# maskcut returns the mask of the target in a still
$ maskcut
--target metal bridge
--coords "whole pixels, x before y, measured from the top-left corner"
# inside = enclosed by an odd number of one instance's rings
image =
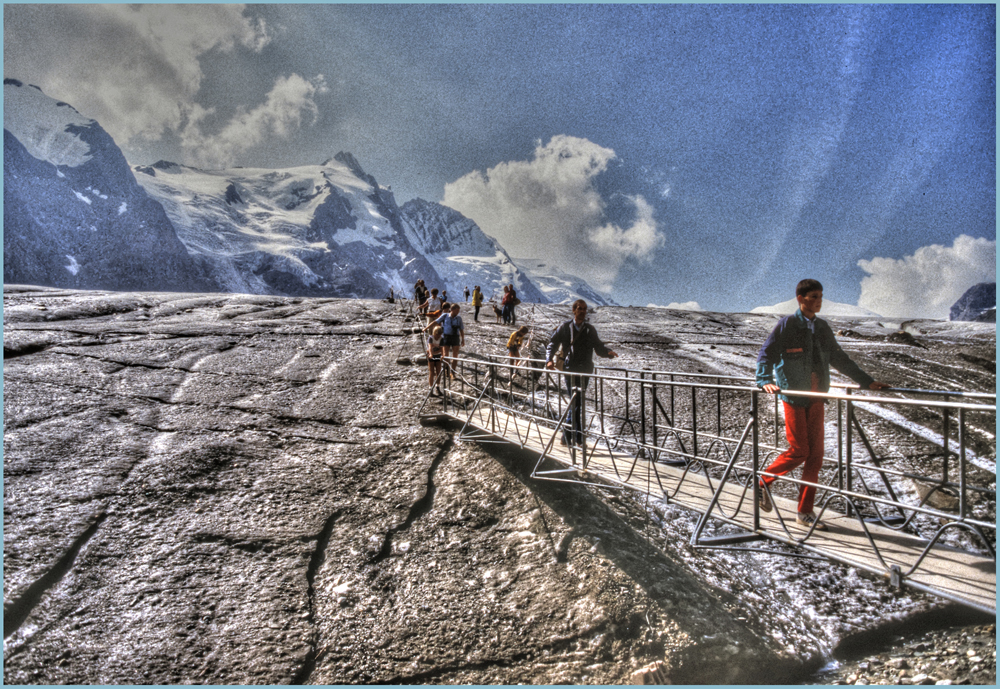
[[[778,453],[783,427],[776,398],[757,389],[751,378],[598,367],[585,389],[567,389],[564,374],[544,369],[544,361],[491,358],[455,358],[439,378],[443,394],[426,398],[419,415],[460,421],[462,439],[511,443],[537,454],[533,478],[631,490],[694,510],[702,515],[692,538],[693,547],[756,550],[746,544],[767,538],[794,547],[785,554],[824,558],[882,576],[892,585],[912,587],[991,614],[996,612],[995,538],[995,395],[893,388],[908,398],[857,393],[857,386],[837,386],[829,394],[802,393],[827,400],[827,457],[817,487],[816,511],[828,530],[808,529],[796,523],[798,488],[805,483],[789,473],[768,486],[775,510],[762,513],[758,504],[759,477]],[[560,443],[574,396],[584,399],[585,442],[577,447]],[[731,525],[732,535],[708,537],[706,527],[711,520]],[[976,456],[971,433],[990,446],[991,457]]]

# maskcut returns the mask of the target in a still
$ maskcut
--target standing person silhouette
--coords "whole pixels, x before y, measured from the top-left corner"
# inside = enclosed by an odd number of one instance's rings
[[[758,499],[761,510],[769,512],[774,508],[767,487],[781,476],[803,464],[802,481],[817,483],[824,456],[824,423],[825,401],[821,399],[788,395],[789,391],[829,392],[831,365],[863,387],[873,390],[889,389],[889,385],[876,380],[862,370],[839,346],[828,323],[816,316],[822,307],[823,287],[816,279],[804,279],[796,286],[796,297],[799,307],[795,314],[781,319],[762,346],[757,359],[756,382],[766,393],[775,394],[783,401],[788,449],[777,457],[763,472],[773,476],[762,476]],[[815,487],[802,485],[799,491],[797,524],[825,531],[826,525],[819,521],[814,512]]]
[[[480,287],[478,285],[474,287],[472,295],[472,304],[474,308],[474,321],[478,322],[478,316],[484,300]]]
[[[580,298],[572,304],[573,318],[560,325],[554,332],[546,350],[546,369],[555,370],[555,357],[560,348],[565,354],[565,364],[564,368],[566,385],[572,400],[567,413],[567,424],[571,429],[564,432],[562,444],[581,446],[584,444],[585,412],[584,396],[590,380],[589,376],[572,374],[592,374],[594,370],[593,353],[604,358],[614,358],[619,356],[604,344],[594,327],[586,321],[588,309],[586,302]]]

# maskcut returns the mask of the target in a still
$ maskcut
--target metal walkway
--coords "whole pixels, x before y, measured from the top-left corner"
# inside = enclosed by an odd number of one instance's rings
[[[462,423],[462,439],[511,443],[537,454],[534,478],[633,490],[703,514],[692,540],[694,547],[749,550],[747,542],[770,538],[811,554],[884,576],[891,585],[912,587],[991,614],[996,614],[995,522],[978,517],[985,504],[995,504],[995,461],[976,457],[967,446],[971,415],[995,429],[995,395],[914,390],[892,392],[936,398],[931,400],[854,394],[850,387],[837,394],[815,395],[831,400],[827,430],[828,457],[817,485],[816,511],[829,530],[806,529],[796,523],[797,471],[779,478],[769,487],[775,511],[759,510],[754,480],[778,453],[780,420],[776,403],[772,414],[760,407],[772,397],[751,386],[750,379],[618,369],[598,369],[585,388],[568,389],[561,374],[540,369],[543,362],[464,359],[455,362],[453,379],[442,376],[443,397],[428,397],[420,411],[421,416],[446,417]],[[574,397],[584,398],[586,444],[577,448],[560,444]],[[903,406],[918,407],[920,419],[935,418],[940,428],[904,433],[894,421]],[[703,535],[709,519],[737,526],[734,535],[710,538]],[[872,426],[883,432],[889,424],[893,433],[889,453],[877,451]],[[906,457],[931,458],[930,471],[915,472]]]

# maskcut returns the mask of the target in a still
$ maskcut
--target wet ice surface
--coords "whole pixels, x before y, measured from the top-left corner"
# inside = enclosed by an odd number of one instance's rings
[[[446,429],[420,426],[415,415],[426,391],[426,369],[395,363],[419,350],[396,306],[370,301],[219,295],[124,294],[23,290],[5,287],[4,504],[5,679],[9,683],[453,683],[618,683],[656,659],[674,682],[792,681],[820,668],[841,639],[940,604],[923,594],[901,592],[840,565],[760,554],[694,550],[688,546],[697,516],[679,508],[609,491],[534,481],[527,476],[534,460],[508,447],[460,442]],[[602,307],[591,318],[627,367],[746,375],[775,317]],[[900,324],[854,321],[834,325],[854,332],[840,341],[873,375],[898,385],[994,391],[995,330],[977,324],[907,323],[921,346],[885,342]],[[509,328],[467,315],[469,353],[503,355]],[[534,347],[566,313],[566,307],[522,307],[520,320],[537,326]],[[972,438],[978,455],[996,462],[990,428]]]

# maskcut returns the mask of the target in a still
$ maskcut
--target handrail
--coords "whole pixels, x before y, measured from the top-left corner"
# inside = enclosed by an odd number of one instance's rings
[[[767,490],[789,495],[808,485],[825,495],[816,505],[828,515],[837,510],[858,523],[870,549],[869,565],[858,564],[852,554],[850,564],[897,581],[908,580],[933,560],[931,547],[949,533],[970,534],[981,551],[968,550],[977,557],[995,557],[996,527],[972,500],[995,500],[995,467],[982,465],[974,452],[994,452],[991,437],[972,434],[996,413],[995,394],[894,388],[885,392],[940,396],[944,399],[917,399],[897,397],[834,383],[830,392],[782,391],[791,396],[836,401],[825,413],[837,416],[836,442],[831,442],[820,478],[815,482],[767,473],[768,459],[779,452],[780,417],[777,396],[762,391],[750,377],[598,367],[590,374],[544,369],[545,360],[461,356],[451,360],[456,376],[441,403],[468,411],[467,427],[472,424],[494,436],[506,437],[520,445],[543,443],[532,477],[594,486],[594,476],[619,489],[659,492],[668,503],[705,489],[710,493],[694,508],[702,513],[692,544],[698,548],[716,548],[729,537],[734,545],[755,537],[765,537],[817,553],[824,553],[815,529],[791,530],[786,519],[760,518],[757,483],[762,476],[776,476]],[[568,393],[564,384],[566,374],[595,380],[584,396],[582,419],[585,439],[581,468],[586,472],[596,452],[600,457],[595,473],[577,475],[569,469],[540,470],[565,422],[578,388]],[[918,560],[899,568],[887,559],[867,522],[877,523],[882,533],[914,533],[928,543]],[[863,424],[888,424],[909,436],[902,446],[931,461],[922,465],[900,464],[896,440],[890,456]],[[749,529],[749,534],[707,538],[701,534],[710,518]],[[930,499],[933,495],[950,492],[958,500],[955,512]],[[930,494],[900,489],[906,479],[927,483]],[[904,409],[941,411],[924,415],[903,414]],[[722,501],[723,491],[735,492],[736,497]],[[947,543],[969,544],[964,535]],[[918,581],[913,587],[934,591]]]
[[[917,406],[937,408],[960,409],[971,411],[997,411],[995,406],[956,402],[946,402],[873,396],[867,393],[863,396],[793,390],[779,390],[778,394],[827,400],[860,401],[875,403],[888,403],[901,406]],[[717,384],[656,380],[649,378],[628,378],[627,380],[663,386],[719,390],[728,390],[746,392],[756,388]],[[608,376],[596,371],[605,370],[648,374],[652,371],[634,369],[595,367],[595,373],[572,372],[572,375],[594,379],[601,378],[608,380],[626,380],[622,377]],[[679,372],[658,372],[664,375],[687,376],[703,376],[713,378],[735,378],[731,376],[718,376],[703,374],[690,374]],[[499,361],[490,362],[498,367],[519,370],[525,367]],[[482,359],[455,358],[455,362],[483,363]],[[567,375],[566,371],[547,369],[540,370],[551,375]],[[963,393],[944,391],[939,391],[932,394],[959,396]],[[521,361],[538,362],[545,364],[545,360],[521,358]],[[851,387],[831,384],[831,387]],[[898,389],[889,388],[894,391]]]
[[[713,374],[666,371],[650,369],[634,369],[623,367],[616,367],[595,365],[595,374],[582,374],[574,373],[574,375],[600,375],[598,371],[620,372],[679,376],[689,378],[703,378],[750,381],[755,383],[756,377],[736,374]],[[963,397],[981,399],[996,399],[997,393],[949,390],[936,390],[898,387],[892,386],[886,390],[891,392],[945,396]],[[831,388],[859,390],[866,390],[856,383],[830,382]],[[522,357],[518,360],[525,363],[539,363],[539,368],[543,368],[547,360],[526,357]],[[805,394],[798,391],[781,391],[797,394]],[[551,371],[556,374],[562,371]]]

